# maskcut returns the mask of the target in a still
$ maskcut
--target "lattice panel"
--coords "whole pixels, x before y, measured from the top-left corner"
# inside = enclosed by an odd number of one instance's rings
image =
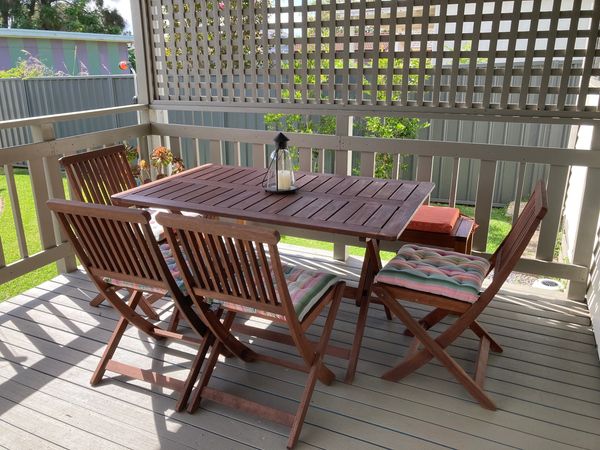
[[[149,0],[153,35],[152,53],[155,75],[155,100],[229,104],[318,105],[353,105],[353,109],[424,109],[439,108],[484,111],[495,113],[507,111],[536,111],[557,112],[559,116],[598,110],[600,95],[600,48],[598,36],[600,1],[520,0],[508,1],[456,0],[390,1],[301,1],[235,0],[225,1]]]

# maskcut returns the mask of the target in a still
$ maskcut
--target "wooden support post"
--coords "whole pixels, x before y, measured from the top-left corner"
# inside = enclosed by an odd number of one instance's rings
[[[147,2],[140,0],[131,0],[132,23],[136,61],[135,83],[137,100],[139,104],[149,104],[152,97],[151,88],[154,84],[154,72],[149,68],[152,68],[151,37],[146,19],[150,17],[150,13]],[[145,138],[139,138],[138,143],[140,150],[140,158],[144,159],[148,162],[150,152],[153,148],[152,135]],[[151,123],[152,118],[148,109],[137,113],[138,124]]]
[[[337,175],[351,175],[352,171],[352,151],[339,150],[335,152],[335,158],[334,173]],[[353,124],[353,117],[339,116],[336,119],[336,136],[352,136]],[[334,242],[333,258],[340,261],[345,261],[348,257],[348,247],[345,245],[340,243]]]
[[[66,239],[58,223],[45,204],[49,198],[65,198],[58,158],[57,156],[48,157],[29,160],[28,165],[37,218],[41,244],[43,249],[48,249],[60,244]],[[54,124],[31,125],[31,134],[34,142],[46,142],[55,140]],[[67,257],[56,262],[59,273],[70,272],[76,270],[76,264],[74,252]]]
[[[590,268],[592,261],[594,246],[598,231],[600,204],[600,169],[594,168],[588,168],[583,195],[581,209],[581,213],[577,230],[577,235],[572,263]],[[588,280],[581,282],[570,281],[568,291],[568,299],[584,301],[588,286]],[[595,124],[591,142],[591,151],[600,151],[600,126]]]

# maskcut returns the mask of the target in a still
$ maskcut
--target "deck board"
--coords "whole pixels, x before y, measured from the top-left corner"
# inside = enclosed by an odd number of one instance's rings
[[[598,448],[600,444],[600,368],[585,305],[558,298],[543,298],[530,293],[502,291],[480,319],[506,350],[502,355],[491,354],[486,389],[499,408],[496,412],[485,411],[472,401],[459,384],[435,360],[397,384],[381,380],[378,376],[398,361],[410,342],[402,333],[404,327],[397,321],[388,322],[378,304],[370,310],[355,383],[350,386],[338,381],[331,386],[317,385],[298,448],[358,449],[369,448]],[[92,388],[88,382],[118,316],[111,307],[91,308],[88,302],[97,292],[84,273],[76,272],[56,278],[0,304],[0,446],[11,448],[215,448],[284,448],[288,436],[285,427],[265,422],[208,401],[195,415],[175,412],[172,391],[116,377]],[[305,375],[287,370],[274,370],[266,363],[245,364],[228,358],[217,370],[213,382],[231,389],[244,389],[244,394],[294,409]],[[116,358],[155,369],[165,365],[170,375],[183,377],[190,364],[192,347],[182,343],[156,343],[129,328]],[[283,247],[284,260],[313,269],[333,271],[356,283],[359,262],[355,257],[346,265],[298,248]],[[358,311],[351,302],[342,302],[332,339],[338,345],[350,344]],[[465,334],[448,351],[468,369],[473,369],[477,339]],[[257,340],[262,351],[274,355],[291,354],[291,348]],[[340,379],[344,375],[345,361],[329,357],[328,364]],[[165,318],[173,308],[167,299],[157,305]],[[411,313],[423,315],[425,308],[410,306]],[[321,317],[315,324],[317,335],[324,322]],[[438,332],[451,322],[444,320]]]

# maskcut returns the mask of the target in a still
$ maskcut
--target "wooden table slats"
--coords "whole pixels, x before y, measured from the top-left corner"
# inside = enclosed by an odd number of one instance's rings
[[[297,173],[296,182],[298,189],[295,193],[285,195],[266,192],[261,185],[267,170],[262,169],[208,164],[113,196],[116,204],[163,208],[236,218],[343,234],[382,240],[396,240],[416,211],[433,189],[433,183],[396,180],[384,180],[365,177],[347,177],[327,174]]]

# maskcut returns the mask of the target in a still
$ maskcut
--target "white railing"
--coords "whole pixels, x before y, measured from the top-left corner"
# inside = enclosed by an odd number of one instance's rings
[[[551,208],[541,227],[536,252],[536,259],[523,259],[517,268],[521,271],[562,278],[577,282],[586,282],[588,271],[586,267],[553,262],[556,243],[559,232],[570,165],[585,166],[596,170],[600,169],[600,159],[595,152],[568,149],[532,147],[528,148],[499,145],[390,139],[294,133],[286,133],[292,143],[298,147],[301,170],[310,171],[313,166],[311,159],[315,152],[322,161],[325,149],[336,151],[334,173],[348,173],[351,152],[360,152],[360,175],[365,176],[374,176],[376,152],[393,154],[395,168],[399,166],[403,155],[415,155],[417,162],[417,180],[431,181],[433,158],[448,157],[453,159],[452,172],[452,187],[448,201],[451,205],[455,203],[460,160],[466,158],[480,160],[480,172],[477,184],[477,200],[475,215],[479,228],[475,235],[474,248],[476,253],[484,254],[487,243],[496,172],[496,166],[499,161],[517,161],[520,167],[515,198],[515,208],[517,212],[524,193],[522,188],[527,164],[541,163],[550,164],[548,186],[548,192]],[[177,142],[182,137],[196,140],[198,149],[200,141],[209,141],[211,150],[208,160],[196,160],[200,162],[224,163],[224,144],[222,128],[152,123],[152,134],[170,137],[170,144],[174,149],[182,146]],[[238,151],[235,157],[236,165],[240,160],[240,143],[252,144],[252,166],[265,167],[266,151],[264,146],[272,144],[273,132],[227,128],[227,142],[233,142]],[[351,243],[338,236],[334,241],[347,244]]]
[[[4,168],[12,205],[19,205],[11,164],[27,160],[31,174],[38,224],[43,250],[35,255],[28,255],[27,237],[17,207],[13,216],[21,258],[7,265],[0,246],[0,284],[54,261],[59,261],[61,271],[75,268],[71,249],[63,243],[63,237],[45,206],[48,197],[64,197],[58,159],[60,155],[108,145],[128,139],[149,137],[150,145],[165,141],[176,153],[181,152],[183,139],[193,139],[198,150],[203,142],[209,142],[209,156],[203,158],[200,151],[191,159],[197,164],[208,162],[223,163],[225,142],[235,143],[234,164],[241,164],[241,144],[251,144],[251,165],[265,168],[267,161],[267,146],[272,144],[274,133],[269,131],[167,124],[155,119],[161,115],[142,105],[123,107],[11,121],[0,123],[0,129],[19,127],[30,127],[36,143],[0,150],[0,163]],[[517,212],[522,195],[524,175],[528,164],[540,163],[549,164],[548,189],[550,210],[541,226],[535,258],[521,260],[517,269],[522,271],[571,280],[570,296],[583,299],[587,286],[591,256],[585,261],[585,245],[575,256],[577,264],[569,264],[555,261],[554,252],[559,233],[570,166],[587,166],[589,179],[600,178],[600,152],[570,149],[474,144],[411,140],[399,140],[348,136],[350,125],[347,117],[339,117],[336,135],[324,135],[289,133],[290,140],[299,148],[300,169],[309,171],[314,167],[312,159],[315,153],[322,162],[325,149],[335,151],[334,174],[349,174],[353,152],[360,154],[360,174],[373,177],[376,152],[393,154],[395,168],[399,167],[404,154],[416,155],[418,180],[430,180],[434,158],[447,157],[452,159],[452,187],[448,201],[452,205],[455,201],[460,160],[468,158],[480,161],[475,218],[480,227],[476,234],[473,251],[484,254],[487,243],[497,164],[500,160],[517,162],[520,167],[515,199]],[[120,113],[138,111],[145,124],[97,132],[60,139],[54,139],[53,126],[60,121]],[[310,238],[325,240],[336,243],[336,256],[341,257],[345,254],[344,246],[361,244],[338,236],[324,235],[285,229],[283,233],[291,233]],[[582,208],[578,239],[588,240],[595,235],[595,230],[585,231],[586,224],[598,223],[598,208]],[[590,182],[583,196],[583,202],[592,205],[596,194],[587,191],[596,187]],[[140,143],[145,144],[147,139],[140,139]]]
[[[34,142],[30,144],[0,149],[0,165],[3,169],[7,184],[20,258],[10,262],[6,261],[0,235],[0,283],[1,284],[56,261],[60,272],[76,270],[74,253],[70,245],[65,242],[65,237],[45,204],[49,198],[66,198],[58,160],[60,156],[87,149],[95,148],[145,136],[149,133],[150,126],[146,124],[108,130],[59,139],[55,138],[54,125],[63,121],[104,116],[127,112],[144,110],[146,106],[136,105],[130,106],[104,109],[0,122],[0,130],[29,127]],[[29,171],[37,220],[37,231],[40,239],[42,250],[34,254],[29,254],[31,236],[26,235],[20,208],[19,193],[16,185],[13,167],[14,163],[27,163]]]

